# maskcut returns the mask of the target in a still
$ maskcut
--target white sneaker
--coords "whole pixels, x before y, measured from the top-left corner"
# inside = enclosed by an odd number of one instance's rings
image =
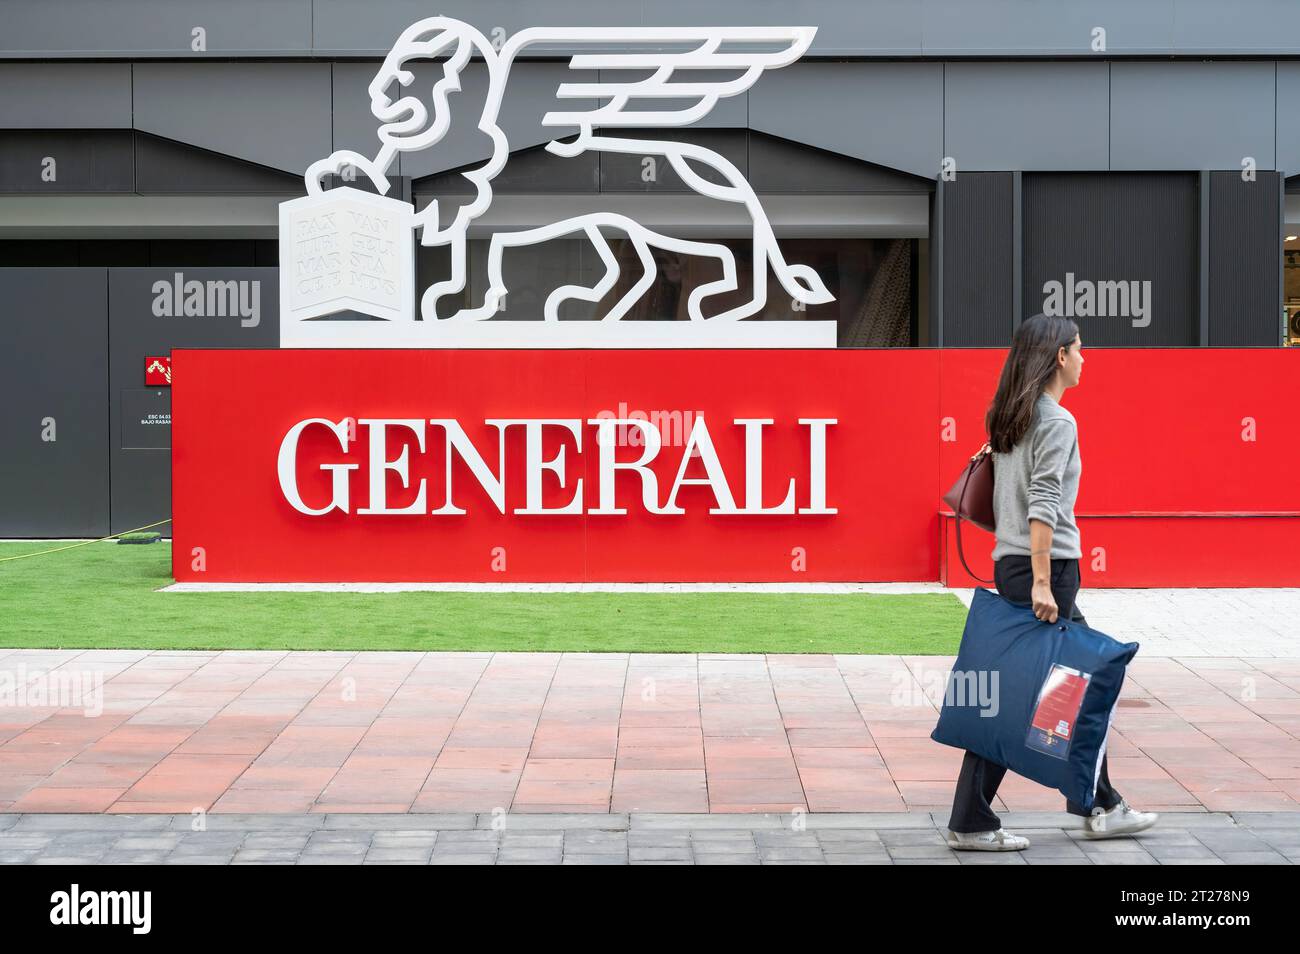
[[[996,830],[974,833],[959,833],[948,830],[946,841],[949,847],[955,850],[1005,851],[1025,850],[1031,844],[1027,838],[1009,833],[1004,829],[1000,828]]]
[[[1109,810],[1098,807],[1094,808],[1091,815],[1084,821],[1084,837],[1092,839],[1101,839],[1133,834],[1151,827],[1156,823],[1159,817],[1157,813],[1135,811],[1122,798],[1118,805]]]

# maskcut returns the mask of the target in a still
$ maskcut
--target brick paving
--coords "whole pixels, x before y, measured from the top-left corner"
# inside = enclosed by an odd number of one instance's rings
[[[0,667],[35,686],[53,679],[102,678],[102,713],[88,717],[78,708],[35,705],[0,707],[0,812],[217,813],[428,812],[926,812],[948,809],[961,753],[929,740],[951,657],[560,654],[41,652],[20,651],[0,657]],[[1135,806],[1162,811],[1295,812],[1300,826],[1300,658],[1140,658],[1132,665],[1110,742],[1112,780]],[[999,793],[996,809],[1060,811],[1064,804],[1057,793],[1010,774]]]
[[[1144,645],[1129,674],[1109,743],[1114,783],[1134,806],[1162,812],[1161,824],[1135,838],[1088,842],[1056,793],[1009,773],[994,804],[1007,827],[1031,837],[1026,853],[953,853],[941,841],[961,753],[929,740],[952,656],[515,653],[58,651],[0,650],[0,863],[606,863],[1289,864],[1300,860],[1300,590],[1088,590],[1079,601],[1094,626]]]
[[[1300,829],[1290,813],[1234,813],[1182,812],[1166,815],[1156,827],[1134,837],[1102,841],[1083,840],[1073,817],[1060,813],[1012,813],[1003,821],[1032,840],[1028,851],[1000,853],[951,852],[943,842],[944,813],[855,814],[427,814],[380,814],[208,815],[197,832],[195,815],[0,815],[0,864],[987,864],[1208,865],[1241,864],[1293,864],[1300,861]]]

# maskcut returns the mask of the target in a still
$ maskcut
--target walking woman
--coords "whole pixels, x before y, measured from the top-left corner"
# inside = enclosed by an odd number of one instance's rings
[[[1060,403],[1064,391],[1079,384],[1084,361],[1076,323],[1068,319],[1038,314],[1024,321],[1016,332],[993,399],[985,418],[993,454],[996,543],[993,553],[996,591],[1011,602],[1031,605],[1037,618],[1053,623],[1059,617],[1086,623],[1074,600],[1080,585],[1079,561],[1082,551],[1074,511],[1081,470],[1076,419]],[[990,806],[1007,768],[966,751],[956,787],[947,841],[953,849],[1002,851],[1027,849],[1029,839],[1007,832]],[[1092,813],[1067,800],[1067,812],[1084,817],[1084,837],[1107,838],[1141,831],[1156,823],[1157,814],[1132,810],[1111,784],[1103,755]]]

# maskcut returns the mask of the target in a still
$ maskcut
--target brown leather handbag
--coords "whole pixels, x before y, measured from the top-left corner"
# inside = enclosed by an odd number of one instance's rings
[[[993,580],[985,580],[972,572],[965,558],[962,542],[961,527],[964,520],[990,532],[995,531],[995,517],[993,505],[994,472],[991,446],[986,442],[976,454],[972,456],[955,482],[943,497],[943,501],[953,510],[957,520],[957,546],[960,560],[967,573],[979,582],[993,584]]]

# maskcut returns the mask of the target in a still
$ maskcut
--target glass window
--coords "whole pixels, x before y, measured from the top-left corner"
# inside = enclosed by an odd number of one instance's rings
[[[918,250],[922,240],[899,238],[783,238],[778,241],[786,260],[815,269],[836,301],[814,306],[795,302],[769,269],[765,302],[748,320],[836,320],[839,347],[906,347],[918,344]],[[542,320],[547,297],[566,284],[595,288],[606,272],[594,247],[586,240],[557,240],[538,245],[504,250],[501,275],[508,291],[504,308],[493,320]],[[623,321],[689,321],[687,305],[692,290],[722,278],[722,263],[716,258],[652,248],[657,272],[655,282],[630,306]],[[645,274],[631,240],[610,237],[609,243],[620,268],[615,286],[597,303],[569,298],[560,307],[559,320],[594,320],[609,312]],[[705,239],[730,248],[736,263],[738,289],[709,296],[700,305],[706,319],[753,301],[752,243],[742,238]],[[469,241],[466,289],[439,299],[438,317],[448,317],[463,308],[481,306],[488,286],[487,239]],[[450,257],[446,248],[420,248],[418,286],[421,290],[450,277]]]

